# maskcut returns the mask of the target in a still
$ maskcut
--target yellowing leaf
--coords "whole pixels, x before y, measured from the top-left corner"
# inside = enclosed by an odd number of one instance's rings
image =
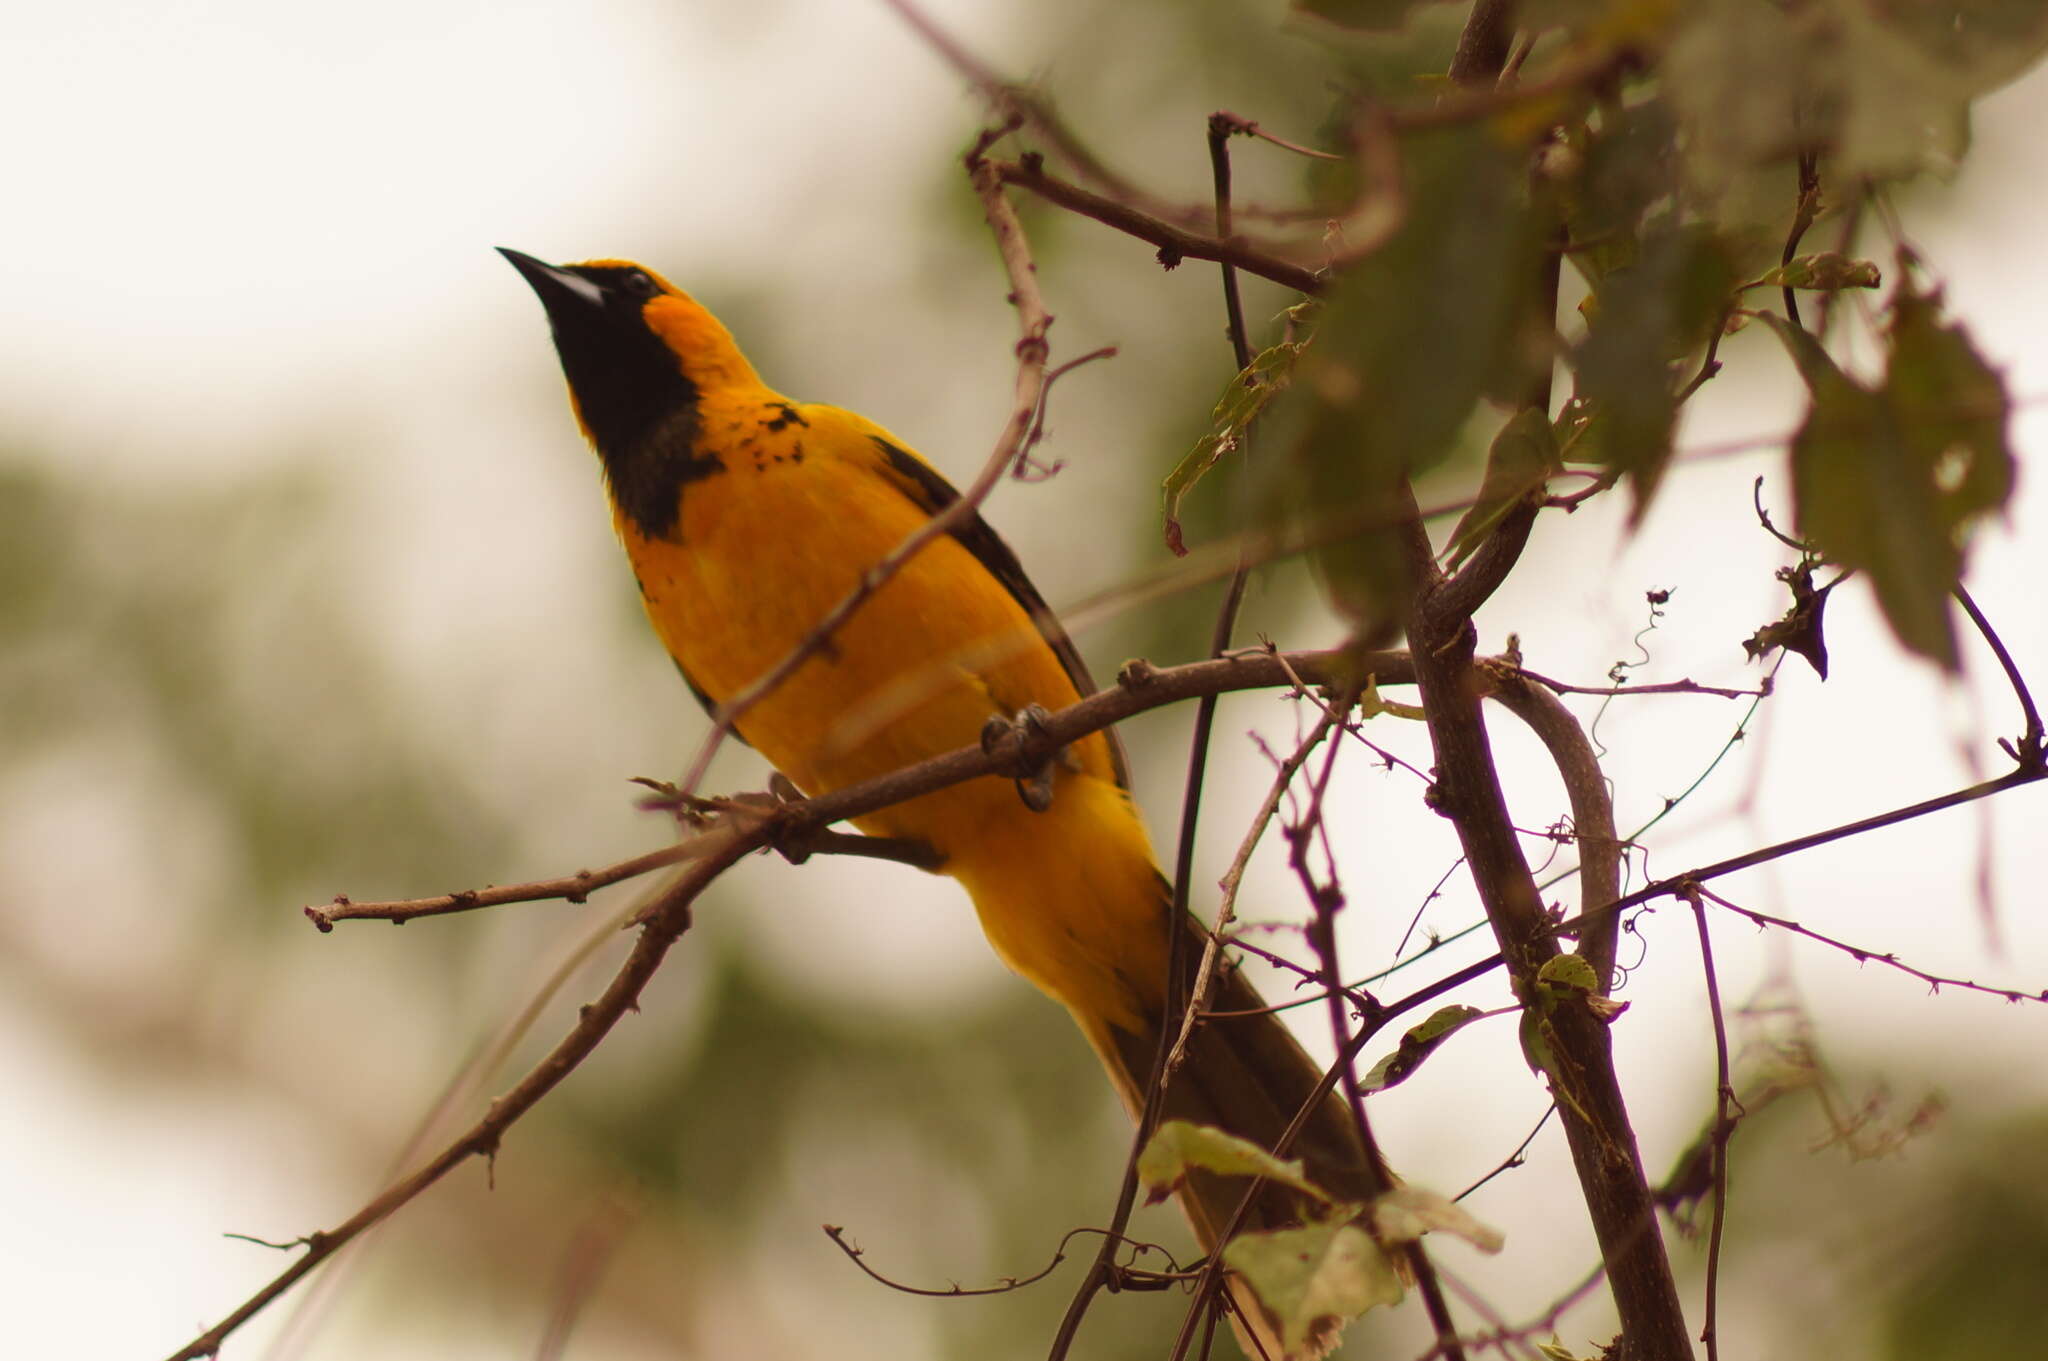
[[[1213,432],[1202,436],[1169,474],[1162,485],[1164,535],[1168,547],[1177,557],[1187,554],[1179,509],[1187,493],[1226,455],[1243,447],[1251,426],[1272,399],[1289,385],[1292,368],[1308,341],[1278,343],[1257,355],[1246,369],[1232,376],[1213,409]]]
[[[1140,1154],[1137,1169],[1140,1181],[1148,1190],[1148,1204],[1164,1199],[1183,1183],[1191,1170],[1199,1170],[1225,1175],[1264,1178],[1286,1184],[1326,1203],[1330,1197],[1306,1178],[1301,1161],[1279,1159],[1257,1145],[1219,1129],[1180,1120],[1168,1120],[1158,1127]]]
[[[1224,1263],[1243,1278],[1281,1325],[1282,1342],[1291,1357],[1333,1344],[1345,1323],[1377,1305],[1398,1303],[1404,1292],[1393,1262],[1367,1232],[1349,1223],[1331,1223],[1270,1232],[1242,1234],[1223,1247]]]
[[[1478,1220],[1454,1201],[1438,1193],[1404,1183],[1374,1201],[1370,1211],[1380,1241],[1391,1243],[1412,1241],[1429,1231],[1445,1232],[1463,1239],[1487,1254],[1499,1253],[1504,1244],[1504,1236],[1497,1230]]]
[[[1442,1007],[1425,1020],[1404,1033],[1397,1050],[1375,1064],[1362,1081],[1362,1088],[1367,1094],[1397,1085],[1411,1075],[1431,1053],[1460,1028],[1484,1015],[1480,1009],[1462,1005]]]
[[[1850,288],[1878,288],[1882,283],[1881,272],[1874,262],[1852,258],[1836,252],[1821,252],[1801,256],[1765,272],[1757,282],[1762,285],[1817,291],[1835,291]]]
[[[1566,953],[1552,957],[1539,969],[1537,982],[1558,997],[1596,992],[1598,987],[1598,977],[1593,965],[1581,955]]]

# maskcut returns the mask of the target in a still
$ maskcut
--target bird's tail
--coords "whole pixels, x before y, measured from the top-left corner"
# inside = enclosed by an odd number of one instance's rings
[[[1212,982],[1202,1017],[1189,1033],[1184,1060],[1165,1085],[1161,1118],[1215,1126],[1270,1151],[1310,1099],[1323,1074],[1285,1025],[1235,969],[1225,969]],[[1337,1201],[1364,1202],[1389,1183],[1384,1163],[1367,1145],[1342,1098],[1334,1091],[1317,1100],[1287,1156],[1302,1160],[1308,1178]],[[1182,1020],[1176,1014],[1135,1032],[1078,1017],[1127,1107],[1135,1114],[1141,1109],[1160,1045],[1160,1028],[1171,1026],[1177,1035]],[[1181,1203],[1205,1252],[1217,1251],[1249,1184],[1244,1178],[1192,1172],[1180,1192]],[[1259,1184],[1239,1231],[1276,1230],[1300,1225],[1315,1206],[1297,1189],[1272,1181]],[[1243,1324],[1238,1332],[1249,1356],[1279,1361],[1286,1355],[1271,1317],[1239,1281],[1232,1282]],[[1187,973],[1191,983],[1206,940],[1198,924],[1188,919]],[[1313,1345],[1292,1355],[1321,1355],[1323,1348]]]

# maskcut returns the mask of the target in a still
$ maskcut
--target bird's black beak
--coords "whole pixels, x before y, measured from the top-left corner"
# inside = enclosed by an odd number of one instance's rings
[[[516,268],[538,295],[550,316],[558,318],[567,313],[604,312],[608,297],[601,287],[583,276],[551,265],[516,250],[500,247],[499,252]]]

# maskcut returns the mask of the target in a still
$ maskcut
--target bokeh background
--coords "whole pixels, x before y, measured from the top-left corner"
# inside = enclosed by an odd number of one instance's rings
[[[298,906],[532,878],[619,859],[667,836],[625,781],[677,772],[705,724],[643,626],[531,294],[489,248],[643,258],[713,305],[785,391],[859,407],[963,478],[981,462],[1007,410],[1014,319],[957,160],[981,114],[967,86],[880,3],[493,5],[385,0],[335,7],[83,2],[10,8],[0,56],[0,297],[0,1282],[11,1348],[26,1356],[134,1358],[167,1354],[283,1266],[283,1255],[225,1234],[284,1240],[339,1221],[380,1185],[424,1119],[472,1115],[483,1098],[455,1082],[625,896],[315,935]],[[1106,1219],[1128,1134],[1068,1022],[991,960],[953,886],[891,865],[755,862],[724,883],[631,1020],[482,1167],[462,1170],[230,1344],[243,1357],[1039,1356],[1079,1269],[1009,1296],[935,1302],[863,1278],[816,1227],[844,1224],[878,1271],[928,1287],[1037,1271],[1067,1227]],[[1742,1130],[1721,1329],[1734,1354],[2024,1355],[2036,1332],[2029,1292],[2048,1267],[2042,1011],[1951,992],[1717,918],[1723,992],[1808,1015],[1829,1079]],[[1155,491],[1231,370],[1212,270],[1159,271],[1144,247],[1037,209],[1028,213],[1061,356],[1120,346],[1056,388],[1049,483],[1001,488],[991,511],[1057,606],[1165,571]],[[1637,651],[1650,589],[1671,590],[1641,676],[1751,685],[1738,642],[1784,607],[1748,498],[1798,408],[1770,342],[1741,335],[1686,426],[1687,459],[1638,534],[1602,507],[1540,525],[1525,569],[1482,617],[1489,649],[1515,631],[1532,668],[1590,684]],[[1833,680],[1791,666],[1745,739],[1649,840],[1658,874],[1911,801],[2000,767],[1989,736],[2018,730],[2008,692],[1979,651],[1954,686],[1898,652],[1853,584],[1832,605]],[[1206,193],[1205,115],[1225,107],[1305,139],[1326,114],[1328,58],[1275,5],[931,4],[925,10],[1007,74],[1038,79],[1100,153],[1165,195]],[[1729,895],[1933,970],[2038,990],[2048,982],[2043,794],[2033,790],[1744,875]],[[1902,197],[1908,228],[2016,396],[2022,457],[2048,441],[2037,198],[2048,81],[2035,76],[1987,101],[1964,173]],[[1428,899],[1456,852],[1413,778],[1354,759],[1340,777],[1346,959],[1360,975],[1393,963],[1411,916],[1447,936],[1476,915],[1459,882]],[[1667,1168],[1710,1111],[1712,1054],[1691,920],[1668,906],[1640,922],[1617,1043],[1648,1163]],[[1545,1107],[1499,1020],[1374,1105],[1394,1161],[1416,1182],[1454,1192],[1504,1159]],[[1535,1317],[1595,1260],[1551,1129],[1471,1204],[1510,1236],[1498,1262],[1448,1245],[1445,1264],[1511,1321]],[[1742,722],[1739,702],[1640,698],[1600,717],[1625,828],[1690,786]],[[2023,664],[2048,677],[2048,501],[2029,475],[2009,519],[1979,539],[1972,585]],[[1204,902],[1269,774],[1250,732],[1287,743],[1298,715],[1279,697],[1226,703],[1196,900]],[[1212,585],[1130,609],[1089,609],[1080,640],[1103,674],[1129,655],[1182,661],[1206,645]],[[1301,571],[1261,571],[1245,626],[1297,647],[1339,639]],[[562,1031],[625,948],[611,940],[571,976],[481,1088],[498,1090]],[[1141,798],[1170,843],[1187,714],[1133,724]],[[1084,1354],[1156,1356],[1179,1299],[1103,1300]],[[1529,745],[1497,719],[1523,826],[1551,823],[1563,798]],[[1300,171],[1268,148],[1237,148],[1246,197],[1283,197]],[[1302,912],[1283,866],[1258,861],[1244,908],[1276,922]],[[1361,1327],[1355,1354],[1400,1355],[1412,1317]],[[1468,939],[1387,982],[1393,994],[1479,952]],[[1560,1328],[1582,1346],[1611,1326],[1597,1295]],[[733,750],[713,786],[757,788],[766,772]],[[1420,731],[1383,719],[1382,742],[1427,765]],[[1196,498],[1194,534],[1217,521],[1221,482]],[[1185,1246],[1169,1208],[1139,1228]],[[1701,1252],[1674,1246],[1696,1296]],[[1737,1032],[1785,1034],[1783,1009]],[[1254,285],[1255,319],[1284,300]],[[1464,1000],[1503,1005],[1498,979]]]

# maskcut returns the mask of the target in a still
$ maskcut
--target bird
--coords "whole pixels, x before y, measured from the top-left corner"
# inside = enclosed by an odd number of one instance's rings
[[[645,266],[616,258],[559,266],[500,247],[543,304],[576,420],[600,462],[613,520],[654,631],[699,699],[711,708],[745,690],[793,651],[885,555],[959,498],[956,489],[903,439],[851,410],[788,398],[765,384],[726,327],[702,304]],[[965,890],[999,959],[1070,1012],[1134,1119],[1143,1108],[1163,1029],[1181,1026],[1168,998],[1187,995],[1206,935],[1193,916],[1180,911],[1153,855],[1117,738],[1103,731],[1073,742],[1049,765],[1050,797],[1023,798],[1015,779],[982,777],[855,818],[860,832],[919,845]],[[1095,689],[1080,656],[1006,542],[975,512],[903,563],[806,661],[737,718],[737,733],[805,795],[828,792],[975,743],[990,720],[1065,707]],[[1341,1099],[1314,1094],[1322,1071],[1234,968],[1212,984],[1208,1005],[1163,1093],[1161,1117],[1217,1127],[1271,1149],[1300,1109],[1311,1108],[1292,1153],[1336,1200],[1362,1203],[1387,1186],[1385,1167]],[[1203,1250],[1217,1251],[1248,1183],[1197,1171],[1178,1194]],[[1269,1180],[1255,1195],[1243,1227],[1267,1231],[1301,1224],[1309,1207],[1298,1191]],[[1267,1357],[1285,1353],[1238,1282],[1239,1318]],[[1169,987],[1175,931],[1196,933],[1182,950],[1180,989]]]

